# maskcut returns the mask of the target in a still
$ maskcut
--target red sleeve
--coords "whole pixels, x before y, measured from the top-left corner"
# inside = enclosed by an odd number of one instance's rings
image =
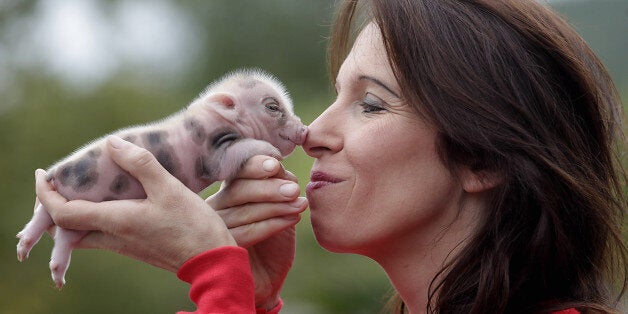
[[[553,314],[579,314],[581,313],[577,310],[573,308],[569,308],[571,309],[567,309],[559,311],[553,312]]]
[[[178,314],[191,313],[245,313],[268,314],[277,314],[282,306],[281,301],[276,307],[269,311],[261,309],[255,309],[255,296],[254,283],[248,257],[248,252],[240,247],[224,246],[200,254],[187,261],[178,271],[177,276],[182,280],[191,284],[189,295],[191,300],[196,304],[197,310],[193,312],[178,312]]]

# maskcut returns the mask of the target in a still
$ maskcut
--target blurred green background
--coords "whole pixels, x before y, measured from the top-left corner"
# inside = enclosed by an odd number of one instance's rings
[[[296,112],[307,125],[332,101],[325,61],[326,40],[334,9],[334,0],[201,1],[126,1],[68,0],[32,1],[2,0],[0,4],[0,200],[0,313],[170,313],[194,309],[187,296],[188,286],[177,279],[173,274],[109,252],[75,251],[67,277],[68,283],[61,293],[54,288],[47,266],[52,242],[46,235],[32,252],[29,261],[19,264],[15,256],[15,235],[31,217],[34,196],[33,169],[47,166],[89,140],[121,127],[156,120],[182,108],[210,82],[228,71],[243,67],[258,67],[275,74],[292,93]],[[285,313],[377,313],[391,290],[384,273],[370,260],[357,256],[332,254],[321,249],[314,240],[307,213],[298,227],[297,259],[284,287]],[[607,65],[626,103],[628,94],[628,0],[570,1],[549,2],[570,20]],[[299,148],[283,163],[298,176],[301,184],[307,183],[312,160]]]

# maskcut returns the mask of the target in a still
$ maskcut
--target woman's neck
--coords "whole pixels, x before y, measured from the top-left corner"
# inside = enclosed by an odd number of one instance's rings
[[[370,255],[386,272],[393,286],[399,294],[409,312],[413,314],[427,313],[426,312],[431,285],[432,290],[445,275],[446,271],[438,274],[447,264],[452,262],[463,247],[477,225],[478,220],[478,214],[484,203],[477,200],[467,200],[462,207],[454,216],[446,217],[439,217],[440,222],[435,222],[424,228],[416,228],[416,232],[411,232],[402,238],[395,239],[394,243],[383,245],[384,249],[375,254]]]

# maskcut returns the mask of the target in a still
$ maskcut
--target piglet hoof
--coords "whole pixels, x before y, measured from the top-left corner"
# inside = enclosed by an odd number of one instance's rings
[[[69,265],[70,264],[64,265],[53,260],[50,263],[50,265],[51,275],[57,289],[60,291],[65,284],[65,274]]]
[[[17,238],[19,238],[19,241],[17,245],[17,257],[18,261],[22,262],[29,257],[29,253],[37,241],[31,237],[30,237],[22,232],[21,232],[17,234]]]

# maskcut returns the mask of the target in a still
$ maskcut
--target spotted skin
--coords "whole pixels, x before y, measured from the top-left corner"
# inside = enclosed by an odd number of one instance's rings
[[[102,154],[102,150],[99,148],[94,148],[88,152],[88,156],[91,158],[98,158]]]
[[[123,137],[123,139],[129,142],[133,143],[137,142],[136,141],[137,136],[135,135],[127,135]]]
[[[164,131],[152,131],[147,133],[143,136],[144,138],[145,148],[151,152],[156,158],[159,163],[170,173],[174,175],[180,167],[175,154],[175,148],[167,142],[168,133]]]
[[[130,186],[130,184],[131,178],[125,173],[119,173],[114,179],[109,186],[109,191],[115,194],[116,195],[120,194],[128,190]]]
[[[258,155],[268,155],[279,159],[291,153],[296,145],[301,145],[308,130],[292,112],[292,104],[282,84],[271,76],[259,71],[237,71],[212,84],[186,108],[160,121],[116,131],[114,134],[151,152],[163,167],[192,191],[199,192],[215,181],[232,179],[251,156]],[[61,195],[70,200],[81,199],[95,202],[128,199],[144,199],[146,195],[139,181],[116,165],[110,157],[104,136],[63,159],[48,169],[47,178]],[[59,289],[65,284],[65,273],[68,268],[72,250],[87,232],[63,229],[57,226],[50,263],[50,268],[54,282]],[[19,241],[17,248],[18,260],[24,260],[45,231],[54,224],[43,206],[38,205],[32,219],[18,235]]]
[[[207,135],[206,130],[198,119],[192,118],[187,118],[184,123],[185,129],[189,131],[192,139],[196,144],[201,145],[205,142]]]
[[[102,200],[102,202],[109,201],[118,200],[118,198],[114,196],[110,195],[105,197]]]
[[[204,156],[202,155],[197,158],[195,162],[195,176],[197,179],[200,178],[206,178],[215,176],[215,175],[212,171],[207,164],[208,156]]]
[[[97,168],[97,157],[93,158],[88,155],[74,162],[69,163],[60,168],[56,176],[61,185],[70,187],[77,192],[85,192],[89,190],[97,184],[99,176]]]

